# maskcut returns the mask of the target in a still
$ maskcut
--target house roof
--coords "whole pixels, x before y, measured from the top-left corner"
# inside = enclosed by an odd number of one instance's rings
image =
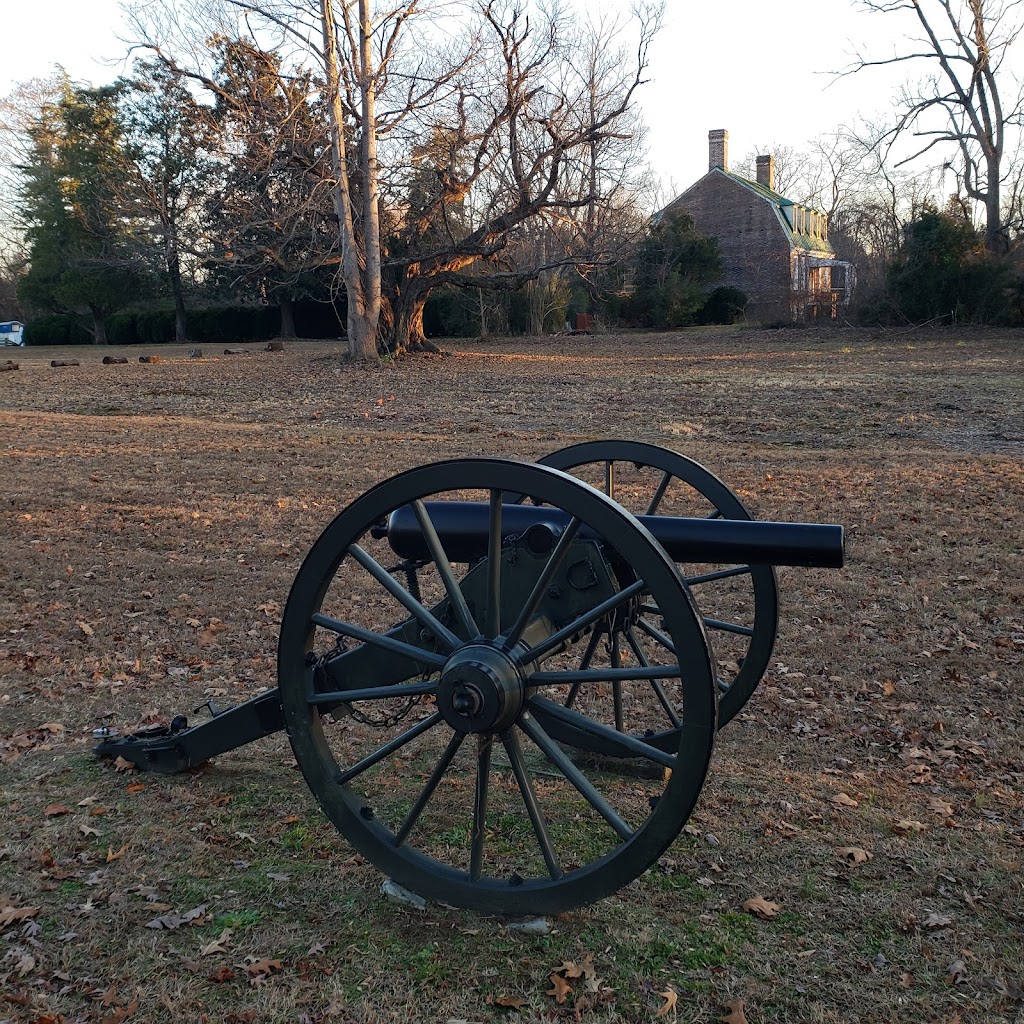
[[[795,248],[834,254],[834,251],[826,236],[794,231],[792,225],[795,221],[792,215],[786,213],[787,208],[802,209],[818,215],[824,224],[824,214],[802,204],[798,204],[777,192],[758,182],[719,168],[714,169],[756,194],[770,204],[775,207],[780,223],[792,244]]]
[[[796,222],[792,212],[798,209],[815,213],[824,219],[824,214],[802,204],[798,204],[760,183],[729,171],[725,171],[720,167],[714,167],[708,174],[720,174],[757,195],[773,207],[781,227],[794,248],[833,255],[835,251],[825,236],[795,231],[792,224]],[[675,205],[689,190],[688,189],[669,206]],[[691,188],[705,179],[701,178]]]

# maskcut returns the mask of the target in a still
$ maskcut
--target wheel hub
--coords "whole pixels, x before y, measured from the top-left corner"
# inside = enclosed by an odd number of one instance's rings
[[[483,644],[472,644],[458,650],[451,656],[443,669],[436,697],[437,707],[448,724],[462,734],[500,732],[513,724],[522,709],[525,685],[517,662],[502,650]]]

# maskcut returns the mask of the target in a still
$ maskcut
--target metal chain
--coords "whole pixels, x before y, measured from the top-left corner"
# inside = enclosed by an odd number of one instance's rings
[[[374,716],[360,710],[353,704],[346,705],[353,719],[362,724],[377,728],[389,728],[396,725],[409,715],[414,706],[420,701],[419,695],[411,695],[397,711],[379,716]],[[317,656],[313,664],[314,677],[318,673],[325,673],[327,663],[333,658],[349,650],[344,636],[338,636],[334,648]]]

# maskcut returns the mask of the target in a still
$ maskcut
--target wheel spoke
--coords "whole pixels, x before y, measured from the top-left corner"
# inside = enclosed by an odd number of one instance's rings
[[[407,590],[392,577],[376,560],[357,544],[352,544],[349,549],[349,554],[379,583],[394,597],[427,629],[450,651],[459,646],[462,641],[441,622]]]
[[[664,678],[680,678],[679,666],[648,666],[617,668],[603,668],[588,670],[540,671],[531,674],[528,681],[530,685],[545,685],[563,683],[579,684],[584,683],[618,682],[636,680],[652,681]]]
[[[509,651],[518,643],[541,603],[549,588],[552,579],[565,558],[581,524],[580,518],[574,516],[567,525],[560,537],[506,639],[505,646]]]
[[[684,577],[684,583],[688,586],[693,586],[715,581],[727,579],[745,575],[752,575],[752,567],[749,565],[742,565],[730,569],[713,572],[695,576]]]
[[[440,575],[449,598],[455,615],[467,638],[471,639],[479,634],[479,630],[470,611],[458,582],[455,578],[439,537],[422,500],[414,500],[412,505],[428,549]]]
[[[587,646],[579,666],[580,671],[587,670],[593,659],[603,631],[600,627],[595,626],[588,641]],[[582,680],[573,681],[564,703],[567,708],[573,704],[579,691]],[[559,677],[559,682],[570,682],[562,678],[560,673],[553,673]]]
[[[615,747],[628,750],[633,754],[672,769],[676,763],[676,756],[665,752],[631,735],[621,733],[586,716],[540,696],[534,696],[528,704],[541,713],[544,717],[558,720]]]
[[[408,836],[430,799],[461,746],[466,734],[455,732],[426,784],[407,814],[395,836],[396,845],[401,845]]]
[[[664,471],[662,478],[646,510],[645,515],[651,516],[655,515],[660,504],[673,478],[672,472]]]
[[[531,661],[538,660],[584,629],[609,613],[617,609],[642,592],[646,585],[643,580],[638,580],[633,584],[597,605],[531,649],[528,655]]]
[[[716,507],[712,512],[706,514],[703,518],[709,520],[723,518],[723,514],[721,510]]]
[[[618,814],[578,768],[553,741],[535,719],[528,713],[523,715],[519,722],[520,727],[586,800],[609,824],[622,839],[630,839],[634,831]]]
[[[659,702],[665,711],[674,729],[681,727],[681,721],[659,681],[655,678],[651,678],[650,684]],[[649,662],[640,645],[631,625],[626,631],[627,640],[636,658],[641,665],[647,667]]]
[[[334,705],[359,701],[384,700],[436,693],[437,680],[424,680],[417,683],[358,688],[347,690],[325,692],[312,694],[307,701],[311,705]]]
[[[414,646],[389,636],[372,631],[348,622],[315,612],[310,618],[311,622],[336,634],[361,640],[365,643],[402,655],[422,666],[442,667],[448,659],[443,655]]]
[[[469,878],[475,882],[481,877],[483,861],[486,825],[486,814],[491,762],[491,755],[493,747],[493,734],[478,734],[476,783],[474,799]]]
[[[612,685],[613,703],[615,727],[617,731],[624,732],[622,678],[612,678]],[[612,630],[610,660],[612,669],[621,669],[621,654],[619,634],[618,630]]]
[[[614,462],[610,460],[605,462],[605,494],[614,500],[615,478]]]
[[[661,630],[656,627],[645,618],[641,617],[637,620],[636,625],[644,632],[674,655],[676,654],[674,646],[670,638]]]
[[[501,561],[502,539],[502,492],[497,490],[490,491],[487,578],[487,605],[485,631],[487,636],[493,638],[499,636],[501,629]]]
[[[441,712],[435,712],[427,718],[418,722],[410,729],[396,737],[336,776],[335,781],[340,784],[345,784],[436,725],[443,720]]]
[[[551,879],[556,880],[563,875],[544,815],[537,799],[530,775],[527,770],[517,735],[512,728],[500,735],[521,794]]]
[[[705,627],[738,635],[751,637],[755,634],[753,628],[739,624],[716,619],[704,616],[703,620]]]

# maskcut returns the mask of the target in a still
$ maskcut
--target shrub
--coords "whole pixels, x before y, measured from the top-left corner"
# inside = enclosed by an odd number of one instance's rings
[[[25,330],[25,344],[35,346],[60,345],[87,345],[93,343],[93,337],[78,318],[72,314],[55,314],[34,319],[27,324]]]
[[[175,314],[173,309],[153,309],[141,311],[136,314],[135,326],[138,342],[142,344],[161,344],[173,342],[175,337]]]
[[[721,286],[716,288],[711,292],[698,315],[698,322],[702,324],[733,324],[743,314],[748,303],[748,298],[744,292],[734,286]]]
[[[138,339],[136,327],[136,313],[123,311],[109,315],[106,322],[107,342],[112,345],[133,345],[138,343]]]
[[[1009,264],[985,252],[980,235],[969,222],[934,211],[927,211],[907,227],[903,252],[887,269],[885,298],[889,306],[910,322],[923,322],[931,320],[1008,325],[1014,322],[1014,276]]]
[[[338,338],[346,333],[346,306],[344,296],[333,302],[319,302],[312,300],[302,300],[294,303],[294,316],[296,335],[301,338]]]
[[[188,333],[191,340],[209,343],[230,343],[266,340],[277,335],[279,327],[279,312],[276,307],[264,306],[220,306],[190,310],[188,316]]]

